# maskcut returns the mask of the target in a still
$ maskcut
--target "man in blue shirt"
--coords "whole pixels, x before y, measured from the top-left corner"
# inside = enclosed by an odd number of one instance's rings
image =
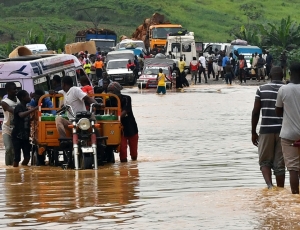
[[[36,89],[33,95],[33,97],[28,105],[32,107],[34,107],[38,106],[38,102],[41,96],[42,96],[46,93],[42,90],[40,89]],[[53,106],[52,102],[49,97],[47,97],[43,99],[42,104],[42,108],[53,108]],[[50,113],[54,115],[56,114],[56,111],[54,110],[42,110],[42,112],[46,113]]]
[[[230,61],[229,57],[227,56],[226,55],[224,51],[222,52],[223,54],[222,65],[223,69],[223,73],[225,73],[225,70],[226,64],[229,60]],[[224,75],[221,76],[224,77]]]

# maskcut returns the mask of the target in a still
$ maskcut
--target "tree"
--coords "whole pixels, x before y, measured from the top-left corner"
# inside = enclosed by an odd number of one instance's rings
[[[300,45],[300,27],[298,23],[294,21],[291,20],[290,16],[287,16],[289,17],[285,19],[281,19],[281,21],[279,24],[271,23],[270,22],[265,25],[261,25],[259,26],[260,30],[261,35],[262,33],[263,39],[263,43],[267,46],[274,46],[282,48],[284,50],[292,50],[296,48]]]
[[[260,33],[256,32],[258,31],[257,26],[253,25],[247,27],[250,29],[248,29],[243,25],[239,28],[238,32],[237,30],[233,30],[231,33],[234,37],[236,39],[240,39],[244,40],[248,42],[248,44],[259,46],[261,46],[261,37]]]

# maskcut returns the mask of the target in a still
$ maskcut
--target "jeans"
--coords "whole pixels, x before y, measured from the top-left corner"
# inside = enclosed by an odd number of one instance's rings
[[[244,69],[239,69],[239,75],[241,84],[243,80],[244,77],[244,81],[246,84],[246,74]]]
[[[14,155],[14,149],[12,141],[12,137],[9,135],[5,133],[3,135],[3,141],[5,148],[5,163],[8,167],[8,165],[13,165]]]
[[[97,79],[98,80],[102,79],[102,75],[103,71],[101,68],[97,68],[99,69],[96,69],[96,73]]]
[[[208,78],[210,78],[210,74],[212,73],[213,74],[213,78],[215,78],[215,72],[213,68],[213,64],[208,64]]]
[[[196,79],[197,79],[198,71],[197,70],[195,71],[191,71],[191,80]]]
[[[15,162],[19,163],[21,159],[21,149],[23,152],[24,161],[26,159],[30,160],[30,155],[31,145],[29,139],[27,140],[20,139],[18,138],[12,137],[12,144],[13,142],[15,156],[14,157],[14,162]]]
[[[228,84],[228,80],[231,86],[232,83],[232,73],[226,73],[225,78],[226,84]]]
[[[139,139],[138,133],[130,137],[125,137],[123,134],[121,138],[120,153],[120,160],[128,159],[127,158],[127,146],[129,146],[130,150],[131,159],[132,158],[137,158],[138,154],[137,150],[138,148],[138,137]]]
[[[207,83],[207,78],[205,70],[205,67],[204,69],[201,65],[201,67],[199,67],[199,81],[197,82],[201,83],[201,76],[202,72],[203,72],[205,80],[205,83]],[[196,80],[198,79],[195,79],[195,83],[196,85]]]

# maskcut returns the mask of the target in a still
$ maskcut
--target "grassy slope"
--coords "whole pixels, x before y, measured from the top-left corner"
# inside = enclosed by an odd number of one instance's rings
[[[100,15],[100,28],[108,28],[116,31],[118,35],[125,34],[130,36],[138,25],[142,23],[143,19],[151,16],[155,11],[164,14],[172,23],[179,23],[189,30],[195,32],[197,39],[205,42],[209,41],[224,42],[231,38],[228,31],[235,26],[247,23],[247,19],[239,9],[240,4],[251,3],[257,6],[264,11],[260,22],[270,21],[275,22],[286,16],[291,15],[293,20],[300,21],[300,16],[297,12],[300,6],[300,1],[296,0],[249,0],[161,0],[154,0],[150,1],[140,0],[94,0],[84,1],[84,6],[82,0],[30,0],[15,0],[7,1],[0,0],[0,4],[6,2],[6,5],[0,6],[0,12],[3,16],[0,20],[0,33],[3,32],[0,38],[0,42],[11,40],[11,34],[13,34],[15,39],[20,40],[28,30],[32,29],[35,33],[41,31],[51,34],[58,32],[63,32],[67,33],[68,41],[73,41],[76,31],[87,28],[92,27],[87,16],[81,11],[74,11],[79,8],[86,8],[91,6],[106,7],[101,10],[92,9],[87,11],[92,15]],[[82,19],[82,21],[77,21],[74,19]]]

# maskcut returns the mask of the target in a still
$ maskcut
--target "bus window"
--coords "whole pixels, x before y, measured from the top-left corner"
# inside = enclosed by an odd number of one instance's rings
[[[190,43],[186,43],[184,44],[183,42],[182,47],[182,52],[191,52],[191,44]]]
[[[50,85],[50,81],[49,76],[42,76],[44,77],[35,78],[33,82],[34,82],[34,88],[35,90],[38,89],[44,90],[46,92],[50,91],[48,90],[51,89]]]
[[[180,43],[172,43],[171,49],[172,47],[172,53],[177,53],[181,51],[180,47]]]

